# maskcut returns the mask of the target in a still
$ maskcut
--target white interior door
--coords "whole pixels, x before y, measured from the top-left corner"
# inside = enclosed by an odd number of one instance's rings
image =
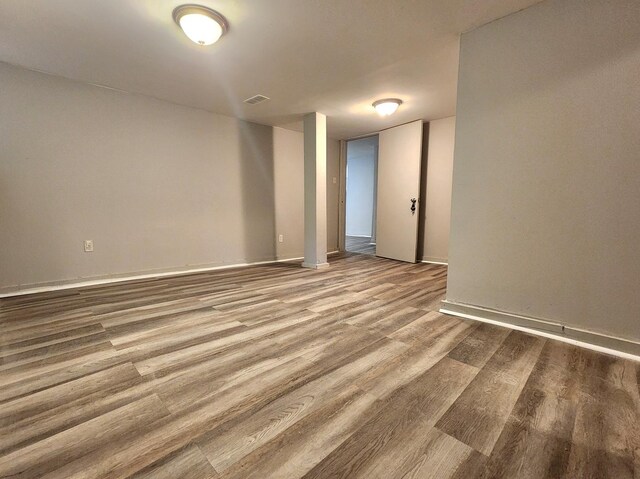
[[[377,201],[376,234],[376,255],[382,257],[415,263],[417,252],[420,183],[422,144],[422,120],[381,131],[379,135]]]

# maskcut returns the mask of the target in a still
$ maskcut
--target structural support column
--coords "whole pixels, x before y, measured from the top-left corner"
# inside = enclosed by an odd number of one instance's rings
[[[326,131],[326,116],[317,112],[305,115],[304,120],[304,257],[303,267],[316,269],[330,266],[327,262],[326,189],[326,166],[327,162],[326,155],[327,140]]]

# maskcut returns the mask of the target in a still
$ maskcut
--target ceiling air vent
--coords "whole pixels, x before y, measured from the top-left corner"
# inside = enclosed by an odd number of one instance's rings
[[[244,104],[245,103],[253,105],[269,100],[269,98],[263,95],[258,94],[249,98],[244,100]]]

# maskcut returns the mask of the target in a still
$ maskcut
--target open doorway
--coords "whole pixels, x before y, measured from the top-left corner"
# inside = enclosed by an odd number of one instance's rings
[[[370,137],[347,141],[346,184],[345,245],[346,251],[372,255],[376,255],[376,220],[377,186],[378,134]]]

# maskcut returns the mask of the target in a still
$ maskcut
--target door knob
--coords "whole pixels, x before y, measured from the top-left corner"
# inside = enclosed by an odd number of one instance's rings
[[[416,210],[416,205],[417,199],[415,198],[413,198],[409,201],[411,201],[411,208],[412,215],[414,215]]]

